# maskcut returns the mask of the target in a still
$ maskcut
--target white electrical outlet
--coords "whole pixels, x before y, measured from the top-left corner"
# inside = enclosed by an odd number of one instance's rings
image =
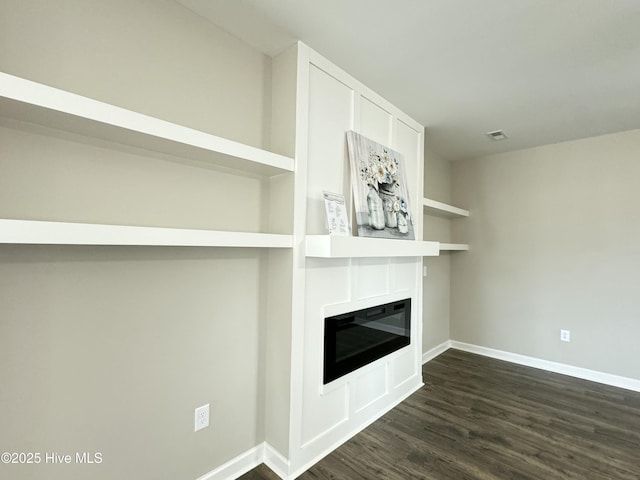
[[[207,404],[202,406],[195,409],[195,430],[193,431],[198,431],[209,426],[209,418],[210,406],[211,405]]]
[[[560,333],[560,340],[566,342],[570,342],[571,338],[571,334],[569,330],[561,330]]]
[[[427,277],[427,266],[425,266],[427,265],[423,266],[423,277]]]

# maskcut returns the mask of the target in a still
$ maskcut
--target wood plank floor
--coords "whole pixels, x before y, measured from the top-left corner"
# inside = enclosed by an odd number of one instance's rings
[[[298,478],[305,480],[406,480],[410,479],[447,480],[477,479],[482,480],[511,479],[544,480],[569,479],[592,480],[640,480],[640,393],[633,392],[504,362],[456,350],[449,350],[423,366],[425,386],[397,407],[343,445]],[[277,476],[263,465],[243,476],[241,480],[277,480]]]

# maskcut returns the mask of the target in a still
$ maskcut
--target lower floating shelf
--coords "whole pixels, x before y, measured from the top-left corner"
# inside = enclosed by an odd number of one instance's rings
[[[368,257],[408,257],[439,256],[439,242],[407,240],[385,239],[347,236],[327,235],[310,235],[305,238],[306,257],[333,258]]]
[[[213,247],[276,248],[291,248],[293,244],[292,235],[238,232],[169,228],[57,222],[0,219],[0,244],[97,245],[166,246]]]
[[[468,251],[469,249],[469,245],[465,244],[444,243],[440,243],[440,251]]]

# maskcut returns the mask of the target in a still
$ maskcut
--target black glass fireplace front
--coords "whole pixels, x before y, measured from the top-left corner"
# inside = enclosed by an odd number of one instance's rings
[[[411,299],[402,300],[352,312],[325,318],[324,343],[324,369],[323,382],[326,384],[342,376],[410,344],[411,308]]]

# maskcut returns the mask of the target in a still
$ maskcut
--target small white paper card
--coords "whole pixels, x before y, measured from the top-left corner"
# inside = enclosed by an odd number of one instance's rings
[[[328,229],[330,235],[350,235],[350,227],[346,209],[346,204],[344,195],[323,191]]]

